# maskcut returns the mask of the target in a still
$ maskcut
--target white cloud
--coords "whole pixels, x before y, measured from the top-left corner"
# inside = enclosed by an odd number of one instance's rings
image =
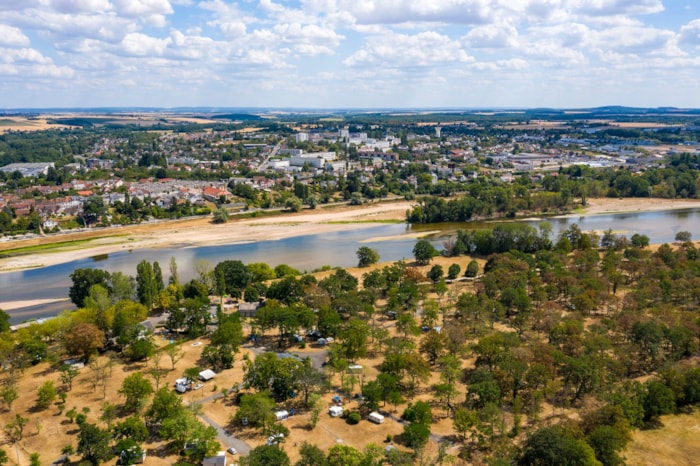
[[[127,55],[144,57],[147,56],[159,56],[163,55],[166,49],[172,40],[171,38],[159,39],[139,33],[130,33],[123,38],[120,44],[120,50]]]
[[[468,42],[472,48],[509,48],[517,45],[518,32],[516,28],[508,24],[501,25],[497,24],[490,24],[473,28],[464,36],[464,40]]]
[[[273,27],[273,31],[278,37],[280,41],[292,45],[295,51],[307,55],[332,54],[334,50],[344,38],[331,29],[315,25],[287,24],[280,24]]]
[[[30,42],[29,38],[18,28],[1,24],[0,25],[0,45],[13,46],[28,46]]]
[[[468,62],[473,59],[460,47],[459,42],[436,32],[423,32],[415,35],[389,34],[370,38],[360,50],[343,60],[343,64],[348,66],[421,67],[460,62]]]
[[[595,32],[589,36],[587,41],[590,46],[598,51],[614,51],[620,53],[624,53],[640,55],[646,54],[657,53],[669,50],[670,43],[675,37],[672,32],[648,27],[618,27]]]
[[[361,24],[397,24],[411,22],[433,22],[449,24],[486,24],[493,15],[492,3],[490,0],[339,0],[336,2],[329,2],[326,7],[350,13]]]
[[[56,11],[63,13],[94,13],[103,12],[111,10],[112,6],[108,0],[53,0],[51,4]]]
[[[145,17],[153,15],[168,15],[174,12],[169,0],[111,0],[114,2],[115,10],[121,15],[134,18],[139,17]]]
[[[227,4],[220,0],[213,0],[200,2],[198,6],[205,10],[212,11],[217,18],[206,23],[210,27],[218,27],[228,38],[236,38],[245,35],[247,28],[247,24],[251,23],[254,19],[247,17],[241,12],[235,4]]]
[[[0,48],[0,76],[6,75],[17,76],[21,76],[27,83],[36,77],[48,77],[63,78],[72,76],[74,71],[67,67],[57,67],[50,58],[43,55],[40,51],[30,48],[11,48],[7,49]]]
[[[637,15],[658,13],[664,11],[664,7],[661,0],[569,0],[568,3],[577,13],[591,15],[603,15],[607,16],[618,15]]]
[[[700,19],[696,19],[685,25],[681,28],[680,35],[679,39],[681,44],[692,45],[690,46],[700,47]]]

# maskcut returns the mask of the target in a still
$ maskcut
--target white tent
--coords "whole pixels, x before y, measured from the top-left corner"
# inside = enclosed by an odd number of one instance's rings
[[[210,369],[208,369],[201,371],[198,375],[201,381],[207,381],[213,379],[216,375],[216,373]]]

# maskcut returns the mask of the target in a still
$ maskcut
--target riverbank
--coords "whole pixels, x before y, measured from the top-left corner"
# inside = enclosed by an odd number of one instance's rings
[[[27,252],[0,259],[0,273],[49,266],[86,258],[126,251],[154,248],[184,248],[202,246],[211,246],[288,238],[297,236],[364,228],[373,223],[401,222],[405,220],[406,213],[415,203],[407,201],[367,204],[360,206],[337,206],[294,213],[284,213],[274,216],[240,219],[233,218],[224,224],[213,224],[210,217],[90,230],[47,237],[38,237],[22,240],[0,242],[0,252],[25,247]],[[35,252],[31,250],[50,243],[57,243],[49,249],[39,249]]]
[[[593,215],[634,212],[645,212],[674,210],[691,209],[700,208],[700,200],[690,199],[671,199],[649,198],[596,198],[592,199],[587,199],[587,205],[571,215]]]
[[[337,206],[294,213],[281,213],[275,216],[231,220],[224,224],[212,224],[210,218],[200,218],[85,231],[47,237],[38,237],[25,240],[0,242],[0,251],[24,247],[28,248],[26,253],[0,259],[0,273],[49,266],[86,258],[126,251],[153,248],[182,248],[202,246],[210,246],[279,239],[314,234],[364,228],[373,223],[400,222],[405,220],[406,212],[416,203],[408,201],[366,204],[361,206]],[[602,199],[588,199],[587,206],[570,215],[593,215],[613,213],[655,211],[700,208],[700,200],[642,199]],[[32,251],[31,247],[37,247],[51,243],[60,243],[48,249]]]

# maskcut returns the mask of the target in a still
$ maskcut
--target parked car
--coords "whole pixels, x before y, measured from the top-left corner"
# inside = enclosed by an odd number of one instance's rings
[[[234,455],[238,453],[235,447],[229,447],[226,451],[230,454]]]
[[[267,440],[266,445],[269,446],[274,445],[281,442],[284,437],[284,433],[278,433],[267,438]]]

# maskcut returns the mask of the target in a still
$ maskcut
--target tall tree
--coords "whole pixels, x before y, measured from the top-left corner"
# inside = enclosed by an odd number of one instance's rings
[[[152,307],[158,294],[158,288],[156,282],[156,278],[152,264],[145,260],[142,260],[137,266],[137,294],[139,302],[149,309]]]

